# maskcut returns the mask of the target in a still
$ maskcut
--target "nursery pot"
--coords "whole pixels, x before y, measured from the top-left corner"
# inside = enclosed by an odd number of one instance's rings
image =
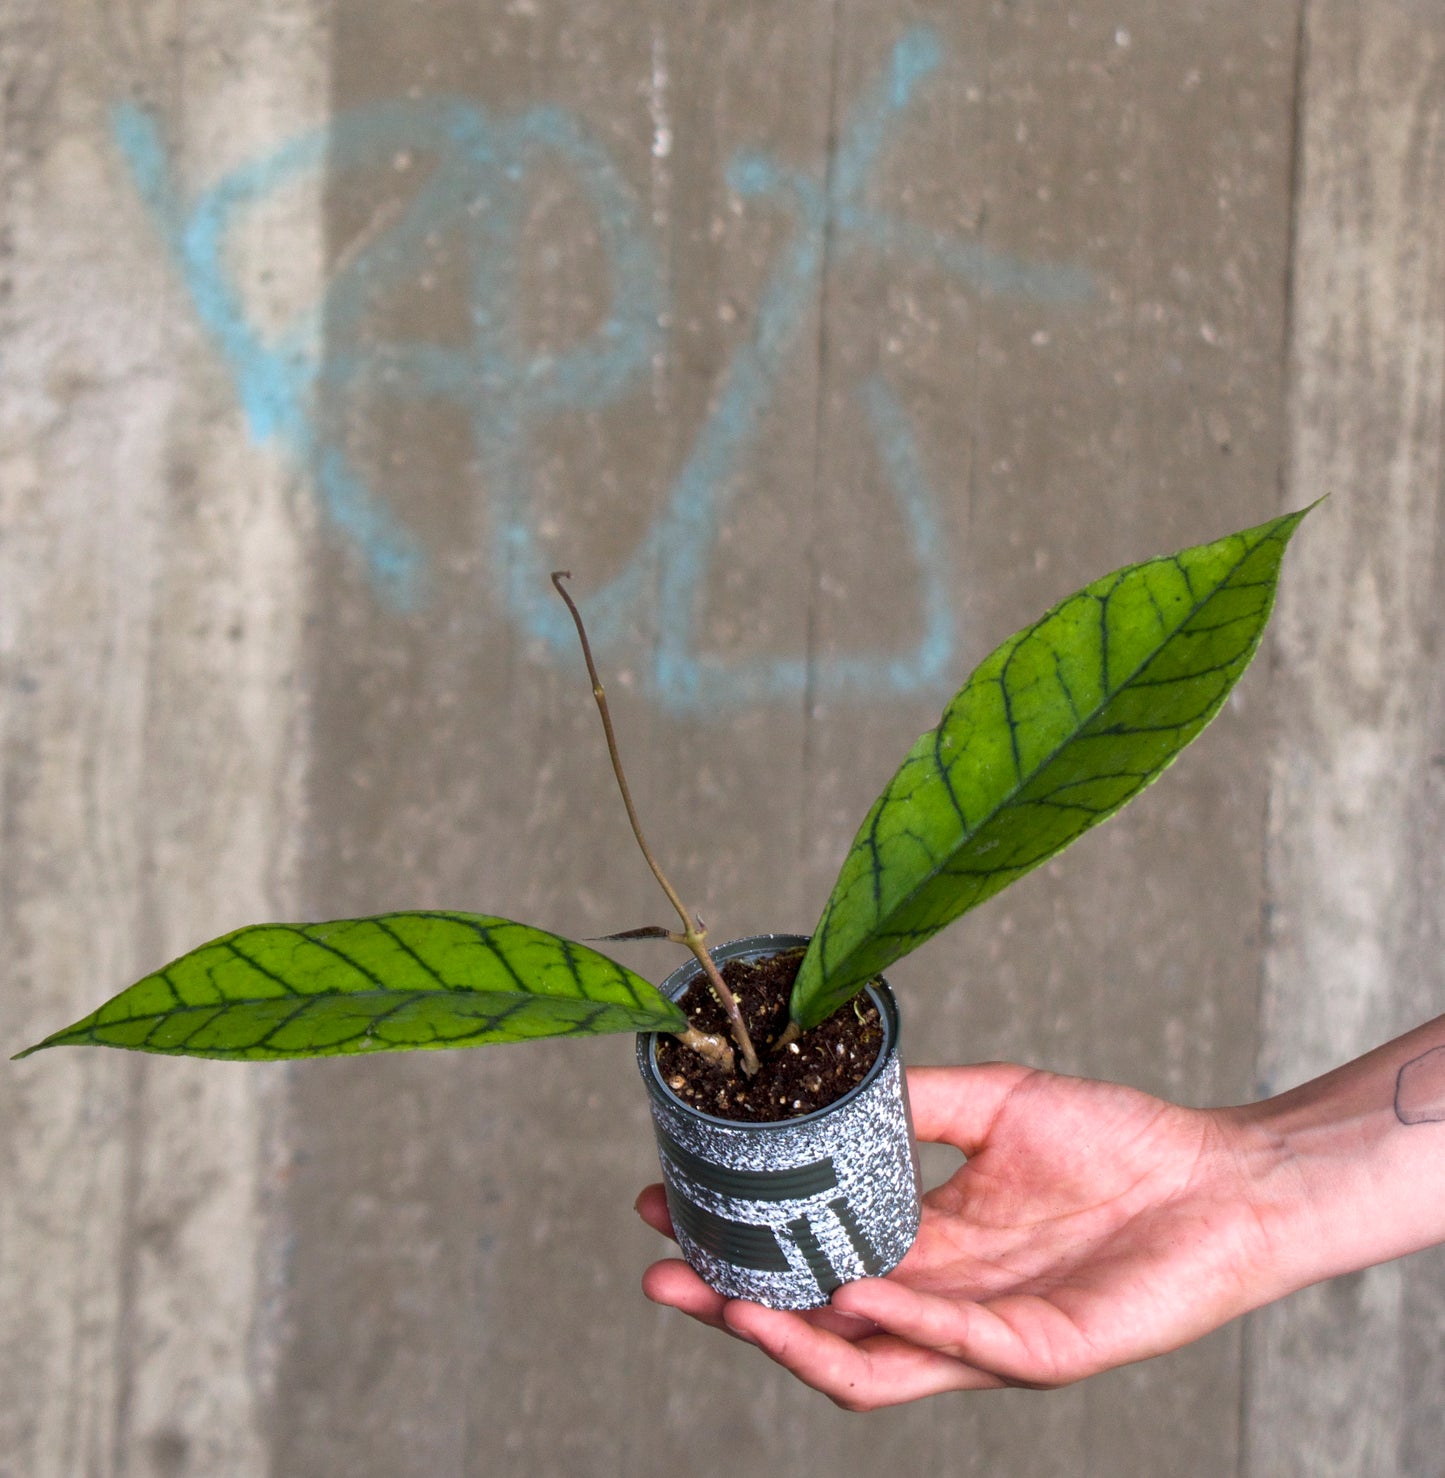
[[[768,1123],[739,1122],[702,1113],[678,1097],[659,1074],[654,1033],[638,1036],[638,1061],[648,1092],[668,1205],[677,1239],[687,1261],[717,1292],[778,1308],[801,1309],[824,1305],[835,1288],[858,1277],[882,1275],[897,1265],[912,1245],[921,1218],[918,1164],[899,1049],[899,1015],[891,990],[880,979],[866,988],[883,1022],[884,1038],[877,1060],[858,1086],[826,1108],[798,1118]],[[732,941],[710,952],[718,965],[735,958],[760,959],[809,942],[794,935],[761,935]],[[701,972],[695,959],[675,971],[659,988],[670,999],[679,1000]]]

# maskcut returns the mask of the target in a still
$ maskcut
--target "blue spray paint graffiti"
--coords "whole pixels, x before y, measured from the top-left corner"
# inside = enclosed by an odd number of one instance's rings
[[[536,432],[551,416],[615,405],[644,384],[670,304],[638,201],[611,156],[571,114],[546,106],[499,119],[468,100],[431,99],[364,107],[235,169],[188,203],[177,197],[157,126],[137,108],[118,108],[114,136],[189,288],[196,310],[229,368],[253,438],[276,443],[314,476],[323,513],[356,549],[379,595],[403,611],[424,599],[425,552],[318,418],[318,389],[451,402],[467,410],[494,517],[491,557],[497,591],[508,616],[525,632],[569,652],[573,638],[567,614],[550,598],[530,512]],[[738,196],[787,212],[792,230],[762,289],[753,335],[732,355],[713,403],[657,517],[617,577],[587,599],[598,647],[620,644],[645,598],[656,607],[660,635],[646,687],[658,701],[683,712],[716,701],[747,702],[792,695],[911,692],[945,679],[955,643],[946,546],[909,418],[884,378],[874,373],[857,388],[858,398],[917,565],[923,632],[910,652],[724,662],[700,650],[696,599],[740,468],[807,322],[830,247],[925,260],[979,291],[1067,304],[1089,296],[1089,278],[1076,268],[1030,264],[877,212],[867,204],[868,185],[892,123],[943,57],[935,35],[920,27],[898,41],[883,75],[853,108],[824,183],[759,154],[741,154],[729,165],[728,184]],[[226,259],[228,238],[248,209],[314,172],[389,168],[399,151],[425,156],[435,165],[402,212],[336,269],[321,298],[270,338],[252,321]],[[527,351],[517,321],[518,271],[528,177],[549,160],[574,177],[596,224],[610,280],[609,316],[584,339],[556,355]],[[467,245],[471,337],[464,347],[409,341],[361,348],[363,319],[379,285],[415,275],[425,241],[456,232]]]

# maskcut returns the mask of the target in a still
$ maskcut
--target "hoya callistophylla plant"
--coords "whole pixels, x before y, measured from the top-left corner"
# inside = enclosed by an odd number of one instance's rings
[[[306,925],[252,925],[217,939],[138,982],[81,1021],[17,1055],[65,1044],[98,1044],[177,1055],[257,1060],[480,1045],[553,1036],[665,1031],[718,1067],[734,1072],[738,1058],[723,1039],[695,1028],[682,1010],[641,977],[583,944],[498,916],[449,911],[416,911]],[[619,754],[607,701],[580,613],[562,583],[570,573],[554,572],[552,581],[574,620],[604,730],[609,758],[638,847],[684,925],[680,934],[650,926],[611,938],[663,937],[684,944],[695,954],[728,1018],[747,1075],[760,1065],[738,1003],[706,951],[704,926],[687,909],[654,857],[641,829]]]
[[[799,1032],[817,1024],[895,960],[1063,849],[1153,782],[1213,718],[1255,653],[1271,611],[1283,551],[1308,508],[1228,537],[1123,569],[1092,583],[1004,642],[984,660],[945,709],[937,727],[921,736],[862,824],[800,966],[789,1013]]]
[[[919,738],[863,823],[804,957],[792,998],[790,1025],[773,1050],[829,1016],[877,974],[956,918],[1053,856],[1152,782],[1214,716],[1257,648],[1273,602],[1281,556],[1306,509],[1211,543],[1119,570],[1072,596],[988,656],[946,708],[938,727]],[[645,980],[587,946],[512,920],[479,914],[427,910],[316,924],[255,925],[218,938],[136,983],[84,1018],[17,1055],[59,1045],[89,1044],[201,1057],[259,1060],[479,1045],[565,1035],[660,1031],[690,1038],[686,1015]],[[633,935],[672,938],[705,960],[704,932],[660,873],[636,823],[601,690],[584,637],[584,651],[630,819],[649,862],[683,921],[683,930],[642,929]],[[734,1055],[714,1038],[688,1043],[715,1060]]]

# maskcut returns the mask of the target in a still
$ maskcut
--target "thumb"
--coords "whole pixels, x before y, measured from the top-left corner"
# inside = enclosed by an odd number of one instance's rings
[[[920,1141],[951,1144],[970,1157],[985,1143],[998,1112],[1013,1090],[1033,1073],[1031,1069],[1003,1062],[969,1066],[910,1068],[906,1075],[908,1094],[916,1135]]]

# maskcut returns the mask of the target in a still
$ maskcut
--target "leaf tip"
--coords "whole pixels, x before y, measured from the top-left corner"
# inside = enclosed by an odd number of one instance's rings
[[[1276,522],[1276,526],[1287,525],[1284,537],[1287,543],[1304,519],[1317,508],[1330,499],[1331,493],[1325,493],[1301,507],[1280,517]]]

